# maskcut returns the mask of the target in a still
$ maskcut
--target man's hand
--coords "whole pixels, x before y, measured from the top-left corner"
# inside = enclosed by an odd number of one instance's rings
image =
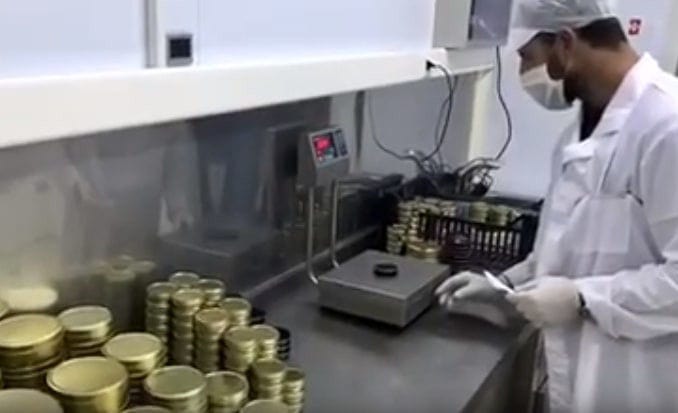
[[[483,275],[478,274],[471,272],[463,272],[449,278],[436,289],[435,293],[439,298],[439,303],[443,306],[449,309],[457,302],[466,300],[479,301],[492,301],[503,295],[500,291],[496,290]]]
[[[507,295],[507,300],[515,305],[517,309],[527,319],[538,327],[551,327],[566,324],[578,318],[581,304],[579,292],[576,285],[572,280],[561,277],[541,277],[536,280],[536,287],[525,291]]]

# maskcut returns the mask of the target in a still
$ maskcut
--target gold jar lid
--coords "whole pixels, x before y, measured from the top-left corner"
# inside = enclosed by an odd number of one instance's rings
[[[10,317],[0,321],[0,351],[26,349],[55,340],[63,333],[63,328],[58,319],[52,316],[37,314],[28,314]]]
[[[224,294],[226,288],[224,283],[220,280],[216,279],[201,279],[197,284],[197,288],[201,289],[205,294],[213,296],[220,296]]]
[[[283,382],[287,368],[286,364],[278,360],[257,360],[251,365],[252,373],[259,379],[266,379],[266,381],[277,382]]]
[[[149,275],[157,269],[157,265],[152,261],[146,260],[141,261],[136,261],[132,263],[129,267],[129,269],[138,275],[145,276]]]
[[[64,327],[67,335],[71,333],[80,334],[101,333],[105,336],[112,327],[112,314],[106,307],[98,306],[79,306],[65,310],[58,315],[58,318]],[[98,337],[101,335],[95,335]]]
[[[268,325],[262,324],[260,325],[256,325],[251,327],[256,336],[257,341],[265,344],[270,343],[275,344],[279,340],[280,336],[279,331],[275,328]]]
[[[224,299],[220,302],[220,307],[230,313],[245,313],[249,314],[252,308],[251,304],[246,300],[242,298],[235,298],[232,297]]]
[[[246,351],[255,348],[256,346],[257,335],[251,327],[234,327],[227,331],[224,335],[223,339],[229,349],[231,348]]]
[[[145,333],[126,333],[115,336],[103,346],[102,353],[106,356],[118,361],[128,368],[132,372],[143,372],[152,370],[164,356],[166,352],[165,346],[158,338],[151,334]]]
[[[133,282],[136,278],[136,273],[129,269],[116,269],[106,274],[105,279],[108,283],[129,283]]]
[[[0,319],[4,318],[8,314],[10,310],[9,306],[5,301],[1,300],[0,301]]]
[[[285,372],[283,383],[284,388],[286,392],[297,391],[302,391],[305,385],[305,376],[304,372],[300,369],[296,368],[288,368]]]
[[[76,398],[89,398],[101,395],[122,392],[126,392],[128,383],[128,374],[124,367],[117,361],[101,357],[85,357],[68,360],[62,363],[48,373],[47,378],[47,383],[50,389],[61,395]]]
[[[171,413],[171,411],[162,407],[154,406],[138,406],[123,411],[122,413]]]
[[[249,385],[247,380],[243,375],[232,372],[219,371],[211,373],[206,376],[207,382],[208,396],[211,404],[219,406],[230,405],[240,405],[246,398],[249,393]]]
[[[204,299],[204,295],[202,291],[197,289],[181,289],[172,294],[171,299],[174,306],[185,308],[191,308],[200,307],[203,303]]]
[[[182,400],[196,397],[205,392],[207,387],[207,381],[204,375],[198,370],[194,368],[186,366],[170,366],[158,369],[152,372],[144,381],[144,389],[152,397],[163,400]]]
[[[118,270],[125,269],[131,265],[134,261],[134,259],[131,255],[122,254],[112,259],[111,264],[114,269]]]
[[[61,406],[55,399],[48,395],[39,391],[30,389],[11,389],[9,390],[0,390],[0,412],[7,413],[27,413],[31,412],[40,413],[63,413]]]
[[[169,277],[169,282],[176,285],[181,288],[190,288],[194,287],[198,284],[200,280],[200,276],[198,274],[191,272],[176,272]]]
[[[176,285],[168,282],[156,282],[149,285],[146,290],[147,298],[153,301],[158,301],[162,302],[169,301],[172,295],[178,288]]]
[[[205,331],[219,333],[223,332],[227,327],[228,329],[229,321],[228,312],[220,308],[212,308],[208,309],[204,309],[196,313],[194,321],[197,329],[204,329]]]
[[[51,286],[44,285],[42,286],[36,286],[14,287],[3,288],[0,292],[0,297],[9,307],[11,312],[16,313],[34,313],[48,311],[52,309],[57,304],[59,297],[58,292]]]
[[[240,413],[289,413],[288,407],[284,403],[272,400],[254,400],[246,405],[243,409],[241,409]]]

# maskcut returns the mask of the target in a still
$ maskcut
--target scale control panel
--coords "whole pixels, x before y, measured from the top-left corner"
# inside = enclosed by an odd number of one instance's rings
[[[317,187],[330,185],[335,180],[346,176],[350,169],[350,156],[344,134],[341,128],[334,127],[328,129],[312,132],[302,138],[299,147],[298,160],[299,164],[298,173],[298,183],[306,187]]]

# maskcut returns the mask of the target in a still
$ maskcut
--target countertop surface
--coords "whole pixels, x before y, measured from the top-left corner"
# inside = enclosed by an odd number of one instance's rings
[[[292,357],[289,364],[301,366],[307,374],[306,413],[361,412],[459,412],[465,408],[502,359],[517,351],[520,345],[520,330],[502,330],[480,321],[462,316],[450,316],[436,306],[432,308],[406,328],[401,330],[322,309],[318,306],[315,287],[304,276],[295,276],[253,298],[255,306],[267,310],[267,323],[288,328],[292,334]]]

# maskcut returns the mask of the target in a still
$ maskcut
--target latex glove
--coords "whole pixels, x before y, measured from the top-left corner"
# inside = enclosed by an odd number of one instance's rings
[[[533,287],[527,290],[507,295],[507,300],[512,303],[523,316],[538,327],[551,327],[566,324],[575,320],[579,317],[580,304],[580,297],[578,289],[574,281],[561,277],[541,277],[536,280]]]
[[[439,297],[439,303],[443,306],[449,309],[455,302],[464,300],[487,301],[493,301],[505,294],[495,289],[483,275],[467,271],[455,275],[449,278],[435,290],[435,295]]]

